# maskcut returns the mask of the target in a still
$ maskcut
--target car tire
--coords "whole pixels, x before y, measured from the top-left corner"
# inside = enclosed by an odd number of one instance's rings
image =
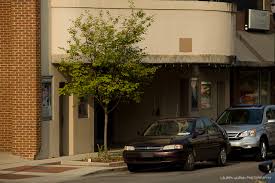
[[[186,160],[184,163],[183,169],[187,171],[192,171],[194,169],[195,163],[195,158],[193,153],[191,152],[189,152]]]
[[[138,167],[137,165],[129,164],[127,164],[127,167],[130,172],[137,172],[139,168]]]
[[[220,166],[225,166],[227,161],[227,153],[225,148],[223,146],[220,150],[220,151],[217,158],[217,165]]]
[[[259,146],[259,148],[256,153],[256,156],[255,157],[257,161],[262,161],[266,160],[267,156],[267,144],[265,140],[261,139]]]

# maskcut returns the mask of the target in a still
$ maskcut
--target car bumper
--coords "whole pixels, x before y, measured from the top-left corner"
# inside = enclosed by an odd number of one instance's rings
[[[157,164],[172,163],[176,163],[185,161],[187,157],[187,151],[178,150],[176,151],[158,151],[154,152],[140,151],[125,151],[123,152],[123,156],[125,163],[130,164]]]
[[[237,154],[235,153],[242,154],[249,154],[253,155],[258,152],[259,146],[259,138],[255,137],[246,137],[240,140],[230,140],[231,148],[231,154]]]
[[[243,139],[239,140],[230,140],[230,145],[231,143],[232,150],[235,149],[249,149],[258,148],[259,146],[259,138],[255,137],[244,137]]]

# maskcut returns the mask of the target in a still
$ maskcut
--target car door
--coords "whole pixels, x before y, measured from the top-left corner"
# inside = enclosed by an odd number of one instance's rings
[[[192,139],[193,150],[196,158],[196,160],[205,160],[207,156],[206,156],[208,149],[208,133],[207,135],[205,125],[203,121],[203,120],[199,118],[196,121],[195,129],[194,130],[197,135],[195,135]],[[203,130],[206,132],[203,134],[198,134],[199,131],[201,131]]]
[[[209,148],[207,152],[207,159],[216,159],[220,151],[220,149],[222,145],[224,142],[223,134],[222,133],[214,123],[210,119],[206,118],[203,119],[203,120],[205,124],[206,129],[208,136],[208,148]]]

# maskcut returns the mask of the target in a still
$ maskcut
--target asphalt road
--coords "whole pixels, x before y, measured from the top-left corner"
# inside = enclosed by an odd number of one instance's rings
[[[66,183],[74,183],[72,182],[87,183],[97,182],[104,183],[159,183],[213,183],[222,182],[227,183],[236,182],[240,183],[247,182],[252,182],[254,183],[260,180],[263,173],[258,170],[258,166],[259,162],[256,162],[252,160],[244,159],[246,160],[236,160],[228,162],[228,165],[224,167],[217,167],[212,163],[203,162],[196,165],[196,169],[193,171],[187,171],[179,170],[176,168],[169,168],[150,170],[146,170],[141,172],[135,173],[131,173],[127,171],[117,172],[98,174],[89,175]]]

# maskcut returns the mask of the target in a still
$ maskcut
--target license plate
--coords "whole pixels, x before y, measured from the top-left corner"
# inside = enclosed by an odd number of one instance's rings
[[[141,155],[141,157],[148,158],[154,157],[153,156],[153,154],[152,153],[142,152]]]

